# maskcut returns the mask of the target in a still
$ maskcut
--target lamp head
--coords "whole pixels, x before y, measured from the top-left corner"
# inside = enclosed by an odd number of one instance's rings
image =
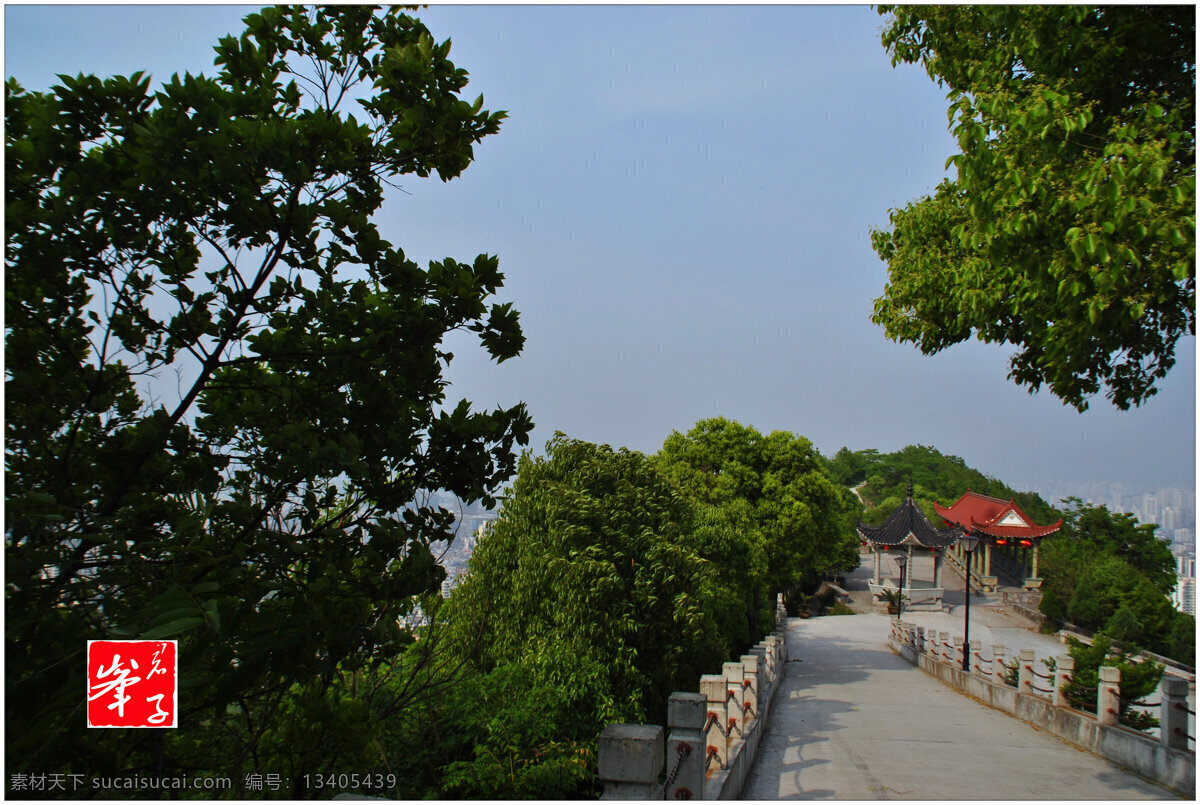
[[[959,539],[959,543],[965,553],[970,554],[975,550],[982,541],[980,538],[967,534]]]

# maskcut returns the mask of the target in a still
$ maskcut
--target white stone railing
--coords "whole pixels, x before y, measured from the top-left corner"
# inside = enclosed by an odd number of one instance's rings
[[[779,595],[776,610],[776,629],[737,661],[724,663],[721,674],[702,675],[698,692],[674,692],[668,699],[667,735],[661,725],[609,724],[598,738],[598,776],[604,784],[603,799],[731,799],[739,796],[766,725],[772,701],[786,668],[786,613]]]
[[[1012,655],[1001,645],[992,646],[990,657],[983,657],[979,640],[964,648],[962,638],[899,620],[892,622],[889,644],[893,651],[945,683],[990,706],[1032,723],[1082,748],[1107,758],[1143,776],[1190,796],[1195,794],[1195,752],[1187,747],[1195,736],[1188,734],[1190,710],[1187,705],[1189,686],[1187,680],[1164,676],[1159,687],[1161,698],[1159,705],[1160,733],[1158,739],[1120,725],[1120,668],[1100,666],[1095,715],[1072,708],[1065,694],[1065,683],[1073,676],[1075,659],[1068,655],[1056,657],[1054,673],[1046,674],[1037,671],[1035,651],[1026,648]],[[1014,655],[1017,663],[1017,687],[1006,684],[1012,663],[1005,660]],[[962,671],[963,650],[970,651],[969,671]]]

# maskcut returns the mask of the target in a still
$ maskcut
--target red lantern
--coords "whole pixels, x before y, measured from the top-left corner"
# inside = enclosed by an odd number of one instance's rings
[[[996,541],[996,545],[1000,546],[1004,546],[1008,543],[1006,539],[997,539]]]
[[[1023,547],[1029,547],[1033,544],[1032,543],[1031,541],[1026,539],[1027,540],[1020,540],[1020,545]]]

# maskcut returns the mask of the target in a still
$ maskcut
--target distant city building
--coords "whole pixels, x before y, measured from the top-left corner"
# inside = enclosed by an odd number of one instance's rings
[[[1177,546],[1191,549],[1191,553],[1194,553],[1194,548],[1193,533],[1191,529],[1187,528],[1176,528],[1173,532],[1173,543]]]
[[[1195,557],[1176,553],[1177,585],[1171,595],[1171,600],[1176,609],[1188,614],[1195,615]]]

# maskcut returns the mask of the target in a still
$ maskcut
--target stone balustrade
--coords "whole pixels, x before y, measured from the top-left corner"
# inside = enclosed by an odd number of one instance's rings
[[[947,684],[995,708],[1043,728],[1080,747],[1107,758],[1147,778],[1192,797],[1195,791],[1195,751],[1188,748],[1195,736],[1189,734],[1189,717],[1195,714],[1187,706],[1189,683],[1184,679],[1164,676],[1159,687],[1161,698],[1156,714],[1161,722],[1158,738],[1119,725],[1120,701],[1120,668],[1103,666],[1099,670],[1095,714],[1073,709],[1064,690],[1075,669],[1075,659],[1068,655],[1056,657],[1050,674],[1038,669],[1034,651],[1026,649],[1016,652],[1016,688],[1009,684],[1012,654],[1001,645],[992,646],[990,657],[984,657],[979,641],[971,641],[969,671],[962,671],[962,638],[949,639],[951,635],[898,620],[892,621],[889,645],[895,653]]]
[[[777,598],[775,630],[736,662],[724,663],[719,674],[707,674],[700,678],[699,692],[674,692],[668,699],[667,734],[659,725],[609,724],[598,737],[598,775],[604,786],[603,799],[727,799],[739,796],[769,716],[772,700],[786,669],[786,615],[781,596]]]

